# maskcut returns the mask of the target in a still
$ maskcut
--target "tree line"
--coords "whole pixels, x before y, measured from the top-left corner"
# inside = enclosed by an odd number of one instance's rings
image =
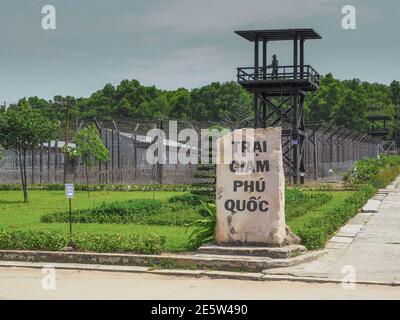
[[[32,108],[41,110],[49,119],[62,121],[65,117],[65,103],[69,104],[70,119],[86,120],[96,118],[100,120],[123,119],[168,119],[211,122],[234,123],[245,126],[250,124],[253,116],[252,95],[235,82],[228,82],[222,83],[216,82],[191,90],[180,88],[176,90],[162,90],[152,86],[145,86],[136,80],[124,80],[115,86],[108,83],[101,89],[86,97],[80,98],[56,96],[50,101],[37,97],[27,97],[20,100],[17,104],[28,103]],[[330,121],[336,124],[363,132],[367,131],[370,125],[367,119],[368,115],[378,114],[391,116],[394,120],[390,126],[393,133],[400,123],[400,81],[394,81],[389,85],[365,82],[358,79],[346,80],[337,80],[329,73],[322,78],[320,89],[314,93],[308,95],[305,104],[305,112],[306,122]]]

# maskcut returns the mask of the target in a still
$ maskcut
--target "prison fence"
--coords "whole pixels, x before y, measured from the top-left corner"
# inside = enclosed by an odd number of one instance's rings
[[[167,155],[179,151],[178,137],[170,134],[171,127],[175,123],[168,121],[121,120],[99,121],[95,120],[76,122],[69,126],[68,140],[65,136],[65,127],[58,140],[42,144],[27,154],[27,174],[30,183],[62,183],[67,182],[86,183],[86,175],[85,166],[78,160],[72,160],[65,156],[64,151],[65,139],[71,144],[74,133],[85,126],[92,124],[97,126],[103,143],[109,151],[110,157],[108,161],[97,162],[95,166],[89,168],[87,174],[89,183],[94,184],[190,184],[199,182],[196,164],[159,164],[149,164],[146,160],[146,152],[149,146],[156,141],[147,134],[152,129],[162,129],[166,134],[166,145]],[[304,145],[305,180],[313,180],[337,178],[344,171],[352,167],[355,161],[367,157],[376,158],[382,149],[381,141],[376,138],[341,127],[337,127],[327,124],[309,125]],[[0,183],[20,183],[20,169],[18,156],[13,150],[6,150],[4,159],[0,163]],[[195,129],[200,140],[201,130],[226,125],[218,123],[204,122],[192,122],[176,121],[177,133],[186,128]],[[287,148],[290,142],[283,138],[283,149]],[[289,179],[290,173],[285,165],[285,172]],[[185,145],[185,140],[179,142]]]

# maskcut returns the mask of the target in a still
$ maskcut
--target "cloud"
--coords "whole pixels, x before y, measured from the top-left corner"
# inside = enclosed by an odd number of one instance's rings
[[[164,58],[153,60],[149,60],[141,58],[129,59],[129,64],[134,66],[127,72],[112,74],[115,79],[129,78],[135,78],[145,84],[155,85],[167,89],[173,89],[179,87],[196,87],[210,82],[210,76],[215,77],[215,81],[220,80],[228,80],[223,62],[223,53],[219,48],[211,47],[196,47],[183,49],[167,54]]]
[[[175,0],[167,5],[153,12],[147,17],[146,22],[151,26],[163,28],[171,28],[181,32],[204,32],[219,29],[231,29],[234,27],[245,26],[251,23],[260,23],[264,26],[270,24],[269,21],[273,20],[274,22],[286,19],[290,19],[294,22],[299,21],[318,13],[333,10],[327,4],[332,0],[304,0],[300,1],[286,0],[254,0],[250,1],[236,0]]]

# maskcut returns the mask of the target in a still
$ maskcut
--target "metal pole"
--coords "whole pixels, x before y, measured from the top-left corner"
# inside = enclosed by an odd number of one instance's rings
[[[69,246],[72,247],[72,200],[73,199],[69,198]]]
[[[266,39],[263,39],[263,80],[266,80],[267,68],[267,43]]]
[[[293,154],[292,163],[294,171],[293,182],[295,184],[299,183],[298,182],[299,168],[299,138],[298,117],[298,93],[296,92],[292,92],[292,98],[291,96],[292,101],[293,111],[293,121],[296,125],[296,126],[293,130],[292,137],[291,135],[293,150]]]
[[[58,140],[55,141],[54,154],[55,161],[54,164],[54,182],[57,183],[57,173],[59,164],[58,163]]]
[[[259,58],[259,42],[258,37],[255,38],[254,47],[254,68],[255,68],[254,72],[255,80],[258,80]],[[255,128],[259,128],[260,125],[259,120],[259,105],[258,96],[256,92],[254,93],[253,102],[255,120],[254,124]]]
[[[304,75],[304,45],[305,41],[302,37],[300,40],[300,66],[301,66],[300,70],[301,74],[300,73],[300,78],[303,79]]]
[[[318,176],[318,172],[317,174],[318,168],[318,146],[317,133],[315,130],[314,135],[314,155],[313,159],[314,169],[314,180],[316,181]]]
[[[161,159],[160,154],[158,154],[157,172],[157,178],[158,182],[160,185],[163,184],[163,165],[164,164],[160,163]],[[162,131],[164,130],[163,124],[163,120],[161,119],[159,119],[158,124],[159,129]],[[161,145],[163,142],[164,141],[161,141]]]
[[[295,35],[293,45],[293,55],[294,75],[294,79],[297,79],[297,75],[298,57],[298,39],[297,35]]]
[[[67,100],[66,105],[65,123],[66,129],[65,127],[64,148],[64,167],[63,182],[65,185],[67,178],[66,180],[67,170],[67,158],[68,154],[67,147],[68,149],[69,130],[69,103]]]

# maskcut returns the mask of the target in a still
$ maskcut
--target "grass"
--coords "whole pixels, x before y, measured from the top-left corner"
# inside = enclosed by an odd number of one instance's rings
[[[0,229],[13,230],[38,231],[54,231],[66,235],[68,232],[68,224],[64,223],[50,224],[45,224],[40,222],[40,217],[44,214],[53,212],[56,210],[68,210],[68,204],[63,191],[31,191],[29,195],[31,199],[29,205],[23,204],[21,191],[0,191]],[[73,224],[73,233],[100,233],[126,235],[133,234],[151,234],[164,235],[166,238],[166,246],[169,251],[178,251],[187,250],[188,234],[185,227],[169,226],[143,225],[127,224]],[[166,200],[173,196],[180,195],[185,192],[171,192],[167,191],[157,192],[103,192],[92,192],[89,199],[86,192],[77,192],[72,203],[74,209],[83,209],[96,207],[104,202],[108,203],[118,200],[141,199],[151,199]]]
[[[68,223],[40,223],[40,217],[44,214],[68,210],[68,205],[64,191],[30,191],[30,205],[23,204],[21,191],[0,191],[0,230],[51,231],[66,235],[68,234]],[[124,224],[75,223],[73,227],[73,233],[78,234],[89,233],[119,235],[125,236],[138,234],[142,235],[153,234],[165,236],[167,250],[173,252],[183,251],[189,248],[188,241],[189,233],[186,227],[179,226],[135,224],[130,223]],[[287,222],[294,232],[301,229],[307,222],[314,218],[322,217],[324,212],[341,205],[352,192],[312,191],[306,191],[306,197],[302,196],[291,201],[295,204],[289,202],[287,209]],[[78,191],[72,203],[74,210],[93,208],[105,203],[135,199],[153,199],[165,201],[174,196],[185,194],[185,192],[160,191],[156,192],[147,191],[115,192],[100,191],[92,192],[90,199],[84,191]],[[192,214],[193,208],[188,207],[188,214]],[[163,221],[163,214],[168,215],[163,213],[159,218]]]

